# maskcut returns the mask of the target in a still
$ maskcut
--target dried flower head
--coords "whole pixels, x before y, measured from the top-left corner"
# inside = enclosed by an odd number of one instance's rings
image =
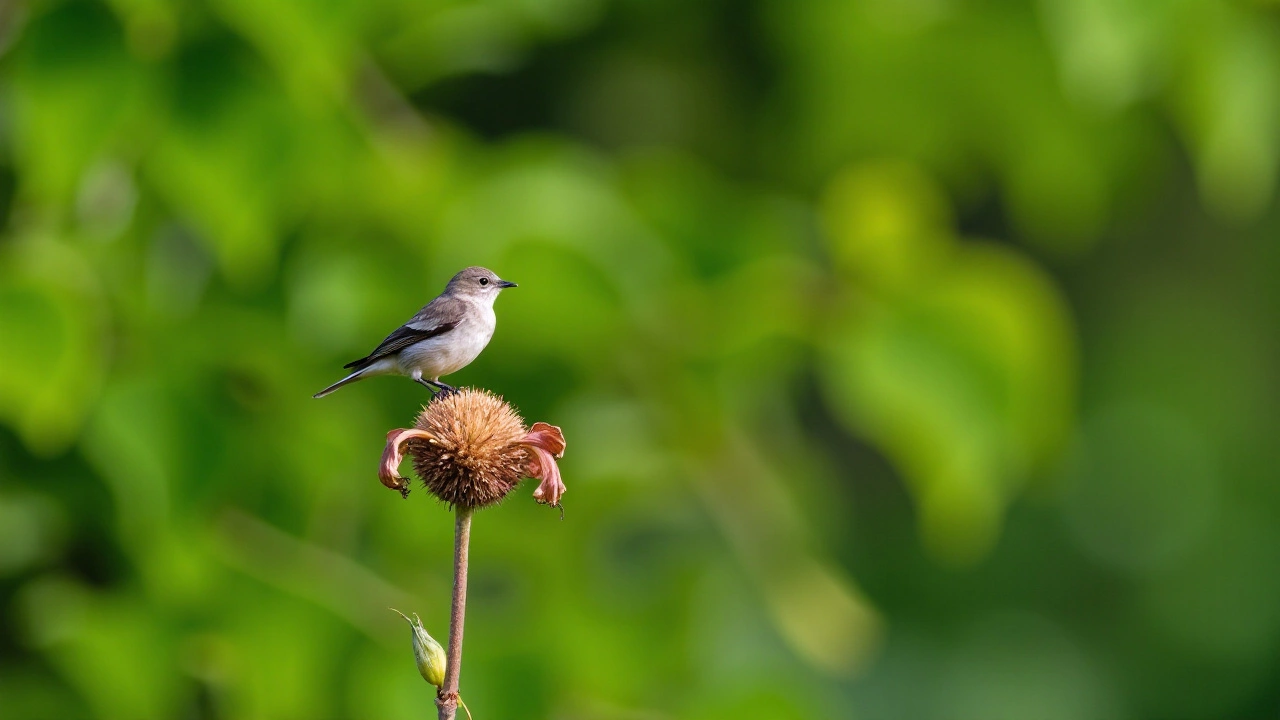
[[[388,487],[398,490],[407,498],[410,485],[397,471],[405,451],[413,458],[413,467],[428,491],[449,505],[478,508],[498,503],[522,478],[532,477],[543,481],[533,495],[538,502],[558,506],[565,489],[555,459],[563,455],[565,444],[560,428],[539,422],[527,431],[522,419],[510,405],[488,391],[466,388],[430,402],[418,417],[414,428],[393,430],[388,435],[379,471],[380,480]]]

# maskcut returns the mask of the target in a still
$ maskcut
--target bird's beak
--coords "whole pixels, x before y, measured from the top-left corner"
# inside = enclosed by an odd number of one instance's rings
[[[500,288],[511,288],[518,287],[517,283],[512,282],[503,280],[499,280],[498,284]]]

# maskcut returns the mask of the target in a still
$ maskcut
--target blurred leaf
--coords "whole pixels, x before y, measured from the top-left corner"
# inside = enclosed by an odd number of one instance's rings
[[[47,577],[25,585],[20,601],[25,625],[35,644],[48,647],[48,657],[80,692],[99,717],[169,718],[181,697],[181,685],[174,650],[163,622],[159,622],[143,598],[130,594],[109,595],[92,592],[66,579]]]
[[[1275,129],[1280,121],[1280,54],[1276,29],[1255,23],[1228,4],[1199,3],[1186,20],[1196,28],[1187,34],[1184,76],[1174,100],[1195,159],[1200,188],[1208,206],[1228,219],[1247,220],[1255,218],[1273,201],[1277,164],[1280,159],[1280,136]]]
[[[106,372],[105,318],[100,303],[98,281],[80,254],[72,248],[47,238],[30,238],[20,244],[0,249],[0,362],[6,370],[0,374],[0,415],[17,429],[31,450],[47,456],[65,448],[72,442],[93,405]]]
[[[824,377],[845,423],[883,449],[911,486],[920,507],[921,531],[932,554],[952,562],[971,562],[984,554],[995,541],[1005,507],[1029,475],[1053,457],[1064,441],[1071,421],[1074,366],[1070,318],[1052,283],[1024,259],[1001,247],[967,244],[945,253],[945,243],[920,244],[909,253],[923,258],[881,263],[879,257],[911,257],[898,247],[918,242],[919,232],[899,222],[874,235],[883,249],[867,255],[857,270],[870,275],[871,293],[859,303],[855,298],[833,321],[825,355]],[[905,218],[915,185],[854,184],[839,185],[827,197],[828,207],[868,207],[867,216],[882,202]],[[854,247],[863,225],[856,222],[832,223],[832,243]],[[907,298],[895,294],[906,279],[916,283]]]
[[[236,284],[258,284],[269,278],[276,264],[280,230],[291,209],[297,140],[290,128],[289,107],[234,42],[208,42],[184,50],[178,62],[172,119],[144,167],[152,184],[201,232],[201,238],[210,243],[223,272]]]
[[[68,3],[32,21],[16,51],[11,72],[15,115],[16,159],[22,171],[25,194],[36,200],[53,205],[68,202],[86,167],[116,141],[116,133],[138,117],[150,78],[127,54],[120,29],[111,15],[100,6]]]
[[[877,291],[895,294],[915,291],[917,283],[931,276],[937,264],[945,262],[952,245],[952,212],[942,191],[925,173],[906,163],[880,163],[853,167],[836,176],[828,185],[823,201],[824,228],[838,269],[846,277],[867,283]]]

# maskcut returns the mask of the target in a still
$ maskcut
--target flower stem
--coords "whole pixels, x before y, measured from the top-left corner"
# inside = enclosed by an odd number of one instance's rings
[[[455,531],[454,579],[448,649],[444,681],[437,698],[438,720],[455,720],[459,697],[458,695],[467,585],[469,539],[473,508],[459,505],[456,509]]]

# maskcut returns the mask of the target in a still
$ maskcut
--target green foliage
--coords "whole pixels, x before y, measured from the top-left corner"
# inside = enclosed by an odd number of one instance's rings
[[[310,397],[471,263],[521,283],[498,301],[499,329],[487,352],[449,382],[487,387],[567,434],[565,522],[523,489],[475,519],[463,691],[476,717],[1247,718],[1275,712],[1280,633],[1277,354],[1275,173],[1280,152],[1280,32],[1275,3],[1181,0],[642,2],[638,0],[209,0],[27,0],[0,5],[0,719],[431,717],[433,695],[412,666],[395,607],[415,609],[441,635],[448,621],[452,517],[418,493],[405,502],[376,482],[384,433],[411,421],[426,392],[405,379],[373,378],[318,402]]]

